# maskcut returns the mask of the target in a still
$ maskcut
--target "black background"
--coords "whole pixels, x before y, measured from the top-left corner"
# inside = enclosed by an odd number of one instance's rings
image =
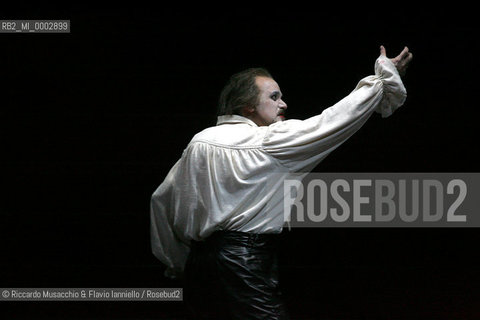
[[[1,12],[1,19],[71,19],[71,34],[0,34],[0,287],[177,287],[181,284],[163,279],[163,266],[151,254],[149,232],[149,198],[195,133],[215,123],[216,104],[221,88],[231,74],[251,66],[266,66],[280,85],[289,106],[288,117],[302,119],[313,116],[350,93],[361,78],[371,74],[382,43],[393,58],[406,44],[415,55],[404,81],[409,95],[406,104],[387,120],[375,114],[364,127],[314,170],[328,172],[478,172],[477,94],[478,60],[478,26],[472,7],[414,9],[371,2],[358,9],[345,4],[314,7],[288,3],[271,5],[203,5],[183,5],[85,7],[18,8]],[[292,319],[478,319],[480,315],[478,229],[295,229],[282,235],[282,284]],[[169,302],[1,302],[0,309],[8,318],[151,319],[183,319],[183,304]]]

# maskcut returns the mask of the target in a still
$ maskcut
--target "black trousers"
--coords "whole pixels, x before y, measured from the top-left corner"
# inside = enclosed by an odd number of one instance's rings
[[[202,242],[192,242],[190,252],[185,269],[184,299],[192,319],[239,319],[243,320],[256,319],[288,319],[285,309],[282,303],[278,280],[278,235],[268,234],[255,234],[231,231],[218,231]]]

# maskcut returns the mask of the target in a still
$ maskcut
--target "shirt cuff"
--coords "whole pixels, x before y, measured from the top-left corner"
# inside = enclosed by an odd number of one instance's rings
[[[381,101],[376,109],[376,112],[381,114],[383,118],[390,116],[394,111],[404,104],[407,96],[406,90],[399,74],[395,66],[391,60],[385,56],[381,55],[375,62],[375,74],[379,77],[382,82],[383,88],[383,96]]]

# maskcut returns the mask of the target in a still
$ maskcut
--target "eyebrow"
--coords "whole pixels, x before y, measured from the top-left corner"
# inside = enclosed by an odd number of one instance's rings
[[[273,95],[276,94],[282,96],[284,95],[279,91],[276,90],[270,93],[272,94],[269,95]]]

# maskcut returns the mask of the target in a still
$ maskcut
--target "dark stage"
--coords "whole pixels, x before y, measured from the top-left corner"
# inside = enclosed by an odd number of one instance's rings
[[[151,254],[149,203],[151,195],[196,132],[215,124],[216,105],[220,91],[230,75],[248,67],[264,66],[278,82],[289,106],[287,118],[303,119],[317,114],[350,93],[360,79],[371,74],[382,43],[391,59],[406,46],[415,54],[404,81],[408,94],[407,102],[388,119],[374,114],[362,129],[313,170],[320,172],[478,172],[478,40],[479,26],[473,8],[461,7],[420,10],[378,7],[360,9],[343,6],[315,9],[286,3],[281,6],[240,8],[189,7],[131,7],[23,8],[1,10],[1,19],[70,19],[70,34],[0,34],[1,97],[0,116],[0,288],[42,288],[142,288],[178,287],[182,284],[162,277],[164,266]],[[478,228],[317,228],[285,230],[282,235],[281,284],[292,319],[480,319],[480,234]],[[184,310],[181,302],[4,302],[0,302],[0,319],[183,319]]]

